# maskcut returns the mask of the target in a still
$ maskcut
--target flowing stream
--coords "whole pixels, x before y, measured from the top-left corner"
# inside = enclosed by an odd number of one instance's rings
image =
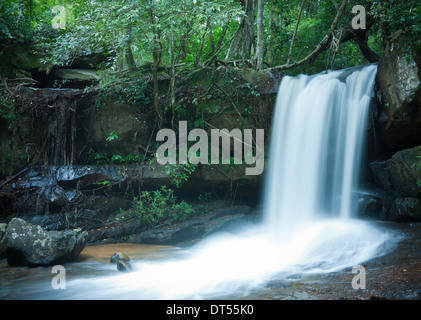
[[[376,65],[325,73],[314,76],[284,77],[279,90],[272,127],[270,154],[266,175],[263,221],[258,226],[253,226],[236,233],[221,233],[206,239],[190,248],[168,250],[164,258],[134,260],[134,271],[127,273],[110,272],[110,266],[102,263],[103,273],[87,276],[82,274],[67,281],[65,290],[45,290],[35,298],[94,299],[214,299],[244,296],[275,279],[289,279],[295,275],[329,273],[358,265],[370,259],[385,253],[392,240],[389,234],[378,229],[366,221],[361,221],[354,218],[360,163],[366,128],[368,111],[377,69]]]

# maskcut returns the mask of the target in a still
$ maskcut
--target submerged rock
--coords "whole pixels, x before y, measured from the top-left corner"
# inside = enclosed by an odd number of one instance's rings
[[[114,253],[110,259],[110,262],[115,263],[121,260],[129,261],[131,260],[129,256],[123,252],[116,252],[115,255]]]
[[[85,247],[87,236],[87,232],[79,229],[64,231],[45,231],[39,226],[33,225],[19,218],[14,218],[8,223],[5,238],[5,252],[8,264],[12,266],[48,266],[63,262],[74,260]]]
[[[118,260],[117,263],[117,270],[121,272],[127,272],[132,270],[132,266],[129,261],[123,260]]]
[[[110,262],[115,263],[116,263],[117,266],[117,270],[121,272],[127,272],[132,270],[132,266],[130,262],[130,260],[131,260],[129,256],[123,252],[116,252],[115,255],[114,253],[110,259]]]

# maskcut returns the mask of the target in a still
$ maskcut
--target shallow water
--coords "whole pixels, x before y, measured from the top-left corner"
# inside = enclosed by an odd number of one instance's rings
[[[275,281],[291,281],[298,273],[300,277],[332,273],[359,264],[378,255],[383,255],[392,249],[398,237],[391,238],[391,233],[382,231],[368,222],[354,221],[328,220],[307,226],[289,240],[284,242],[270,236],[259,227],[246,230],[238,234],[222,233],[208,238],[191,247],[184,248],[128,244],[115,244],[91,246],[86,248],[76,262],[65,264],[66,276],[66,289],[54,290],[52,286],[53,276],[50,268],[43,267],[33,268],[8,267],[4,259],[0,264],[0,299],[7,299],[200,299],[240,299],[265,290],[268,283]],[[111,255],[118,251],[123,251],[131,257],[134,270],[128,273],[121,273],[116,270],[116,265],[109,262]]]
[[[88,246],[83,250],[75,262],[63,264],[65,271],[65,277],[66,289],[57,290],[53,289],[52,282],[57,273],[52,274],[52,267],[12,267],[8,265],[6,259],[0,260],[0,299],[65,299],[82,299],[82,296],[78,297],[77,293],[73,292],[72,297],[67,294],[67,289],[74,290],[70,284],[73,280],[82,278],[88,281],[97,277],[104,277],[118,274],[115,264],[110,263],[111,256],[116,252],[125,252],[134,261],[142,259],[151,261],[162,258],[171,254],[176,255],[181,249],[164,246],[124,243],[118,244],[108,244]],[[95,288],[90,295],[90,299],[96,299],[95,292]]]

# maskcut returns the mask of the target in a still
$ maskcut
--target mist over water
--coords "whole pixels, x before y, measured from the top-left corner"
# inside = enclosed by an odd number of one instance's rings
[[[213,299],[229,297],[240,297],[274,279],[284,279],[297,274],[326,273],[358,265],[374,257],[385,253],[390,236],[367,222],[354,219],[355,203],[354,193],[358,185],[359,169],[367,115],[377,69],[375,64],[363,68],[331,72],[314,76],[285,77],[278,94],[272,128],[269,165],[267,165],[263,220],[261,224],[248,227],[240,232],[221,233],[204,240],[191,248],[179,250],[173,257],[154,261],[134,261],[134,272],[105,276],[75,279],[67,282],[67,288],[58,294],[60,298],[79,299]]]

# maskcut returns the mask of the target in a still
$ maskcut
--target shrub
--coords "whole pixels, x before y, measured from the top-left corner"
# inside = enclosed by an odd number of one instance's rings
[[[169,220],[174,222],[185,219],[195,212],[192,206],[184,201],[177,203],[177,198],[174,194],[173,190],[162,185],[161,189],[153,191],[144,191],[140,193],[139,197],[135,197],[132,202],[132,211],[134,215],[138,217],[139,224],[144,225],[150,225],[160,223]]]

